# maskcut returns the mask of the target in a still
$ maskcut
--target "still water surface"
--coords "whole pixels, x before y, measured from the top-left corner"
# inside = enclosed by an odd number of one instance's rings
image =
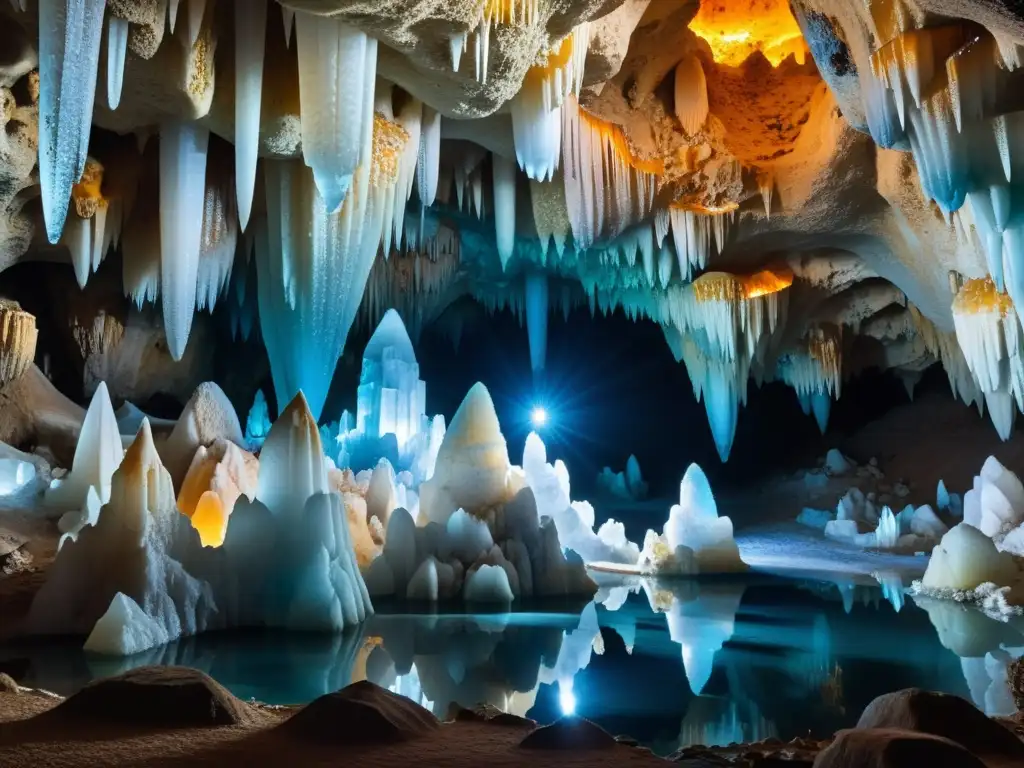
[[[482,702],[547,723],[570,711],[595,721],[614,734],[627,734],[663,755],[690,744],[725,744],[768,737],[823,736],[855,723],[864,705],[881,693],[914,685],[967,697],[992,716],[1015,711],[1006,682],[1006,665],[1024,652],[1024,624],[999,622],[957,604],[904,598],[893,578],[867,583],[751,578],[654,584],[641,580],[602,588],[596,599],[580,612],[524,612],[509,614],[378,614],[358,632],[337,637],[276,633],[215,634],[181,642],[128,659],[110,660],[82,653],[79,641],[0,647],[0,669],[17,670],[22,683],[69,695],[90,680],[147,664],[181,664],[203,669],[241,698],[280,704],[300,704],[364,678],[416,700],[443,718],[452,702],[468,706]]]

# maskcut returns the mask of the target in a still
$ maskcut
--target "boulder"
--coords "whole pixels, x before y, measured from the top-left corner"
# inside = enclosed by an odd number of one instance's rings
[[[864,729],[858,728],[839,732],[832,744],[818,755],[813,764],[813,768],[982,768],[986,765],[962,746],[948,739],[928,734],[899,729],[877,728]]]
[[[912,689],[906,689],[877,697],[864,710],[857,724],[857,729],[903,729],[943,737],[963,746],[972,753],[1010,757],[1024,761],[1024,743],[1007,729],[989,718],[966,700],[951,695]]]

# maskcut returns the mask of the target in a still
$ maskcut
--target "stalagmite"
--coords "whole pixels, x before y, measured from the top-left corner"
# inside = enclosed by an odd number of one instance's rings
[[[428,207],[433,204],[436,197],[438,185],[440,156],[440,140],[441,114],[428,105],[422,104],[422,120],[420,130],[420,146],[417,163],[416,177],[418,194],[422,206]]]
[[[34,316],[21,310],[20,305],[15,302],[0,298],[0,389],[20,377],[32,364],[34,360],[38,333]]]
[[[168,123],[161,126],[160,145],[160,176],[161,290],[164,324],[169,351],[174,360],[180,360],[185,350],[191,328],[196,301],[203,218],[207,153],[210,132],[195,123]]]
[[[71,3],[61,0],[39,0],[39,174],[44,218],[49,242],[57,243],[63,229],[72,187],[82,175],[86,161],[90,136],[105,5],[105,0],[81,0]]]
[[[496,243],[502,269],[505,268],[514,251],[516,222],[516,167],[513,162],[497,154],[492,154],[492,171]]]
[[[525,293],[526,316],[532,372],[536,375],[542,372],[545,367],[547,340],[547,325],[549,290],[547,273],[543,271],[531,271],[525,277],[524,289]]]
[[[675,112],[686,134],[692,136],[698,133],[706,121],[709,110],[706,79],[700,60],[694,53],[682,58],[675,71]]]
[[[129,22],[111,14],[108,18],[107,37],[107,99],[108,107],[112,110],[116,110],[120,102],[123,80],[129,28]]]
[[[105,383],[101,381],[93,396],[83,422],[70,473],[48,489],[44,498],[44,505],[52,510],[63,511],[78,510],[82,508],[90,488],[94,488],[101,502],[105,503],[109,500],[111,491],[111,478],[122,461],[123,448],[116,420]]]
[[[237,201],[238,221],[242,231],[246,229],[251,211],[259,143],[267,6],[267,0],[236,0],[234,12],[235,18],[235,178]]]
[[[376,77],[377,41],[336,19],[295,11],[296,20],[303,158],[313,172],[316,184],[328,212],[337,212],[345,199],[358,165],[368,159],[361,155],[361,137],[373,127],[372,94]]]

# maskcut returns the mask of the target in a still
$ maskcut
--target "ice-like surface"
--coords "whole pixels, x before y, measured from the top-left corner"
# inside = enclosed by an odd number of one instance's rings
[[[634,565],[639,557],[638,545],[626,540],[624,526],[612,520],[606,521],[595,534],[594,528],[595,520],[593,508],[587,502],[572,502],[568,471],[560,459],[553,465],[547,463],[546,449],[540,437],[531,431],[526,440],[522,466],[527,484],[533,492],[539,515],[548,517],[554,522],[562,548],[573,549],[586,563],[603,562]]]
[[[630,455],[627,461],[626,468],[623,472],[614,473],[610,467],[604,467],[598,477],[598,487],[605,492],[617,498],[627,500],[641,500],[647,497],[648,485],[643,479],[638,461],[634,455]]]
[[[169,436],[160,444],[160,453],[164,464],[171,475],[176,487],[180,487],[199,447],[211,445],[216,439],[223,439],[242,447],[245,443],[238,418],[233,406],[221,388],[215,382],[203,382],[196,389],[183,410]]]
[[[327,212],[332,213],[340,209],[352,185],[357,166],[370,158],[364,153],[363,135],[373,119],[372,94],[376,71],[376,40],[337,19],[296,11],[295,18],[299,71],[299,86],[302,120],[302,146],[305,163],[311,168]],[[365,97],[369,88],[370,98]]]
[[[5,449],[10,448],[5,444],[0,443],[0,495],[4,500],[19,495],[29,486],[34,483],[36,476],[36,470],[33,463],[11,456],[5,455]]]
[[[690,464],[681,482],[679,504],[672,506],[662,534],[648,531],[638,565],[646,573],[669,575],[688,575],[744,571],[747,567],[741,558],[733,533],[732,520],[727,517],[719,517],[715,499],[705,474],[697,464]]]
[[[95,487],[100,500],[104,503],[110,498],[112,476],[122,460],[124,453],[117,423],[105,383],[101,382],[94,393],[84,420],[75,452],[71,471],[62,479],[53,481],[44,498],[44,505],[54,513],[61,513],[82,508],[90,487]]]
[[[430,420],[425,413],[426,384],[419,377],[419,367],[412,344],[400,315],[390,308],[384,315],[365,349],[358,388],[355,425],[346,412],[340,422],[327,428],[329,433],[337,432],[332,445],[325,446],[336,465],[358,471],[374,467],[380,459],[387,459],[397,472],[410,471],[415,486],[432,476],[438,451],[445,433],[444,417],[439,415]]]
[[[299,394],[276,422],[263,447],[256,501],[240,498],[230,519],[222,548],[205,549],[189,518],[178,512],[171,478],[157,453],[146,421],[113,478],[109,502],[101,509],[94,525],[83,528],[76,539],[65,541],[30,609],[27,626],[29,632],[90,635],[90,650],[121,655],[142,650],[150,644],[214,629],[234,627],[268,627],[335,632],[362,621],[373,609],[356,561],[342,498],[330,492],[317,429],[304,398]],[[139,610],[149,619],[139,620]]]
[[[206,186],[206,172],[209,131],[194,122],[169,122],[160,127],[159,177],[160,185],[160,289],[165,333],[169,352],[175,361],[182,359],[190,333],[197,300],[197,284],[202,241],[202,228]]]
[[[980,530],[966,523],[962,523],[949,530],[935,548],[921,583],[926,589],[967,591],[989,582],[1002,586],[1012,585],[1020,576],[1012,555],[997,550],[994,542]]]
[[[254,401],[247,417],[245,432],[245,442],[250,449],[258,449],[262,444],[270,430],[271,424],[268,407],[263,390],[259,388],[254,397]]]
[[[463,591],[464,599],[468,602],[478,603],[507,604],[511,603],[514,598],[505,569],[499,566],[484,564],[467,575]]]

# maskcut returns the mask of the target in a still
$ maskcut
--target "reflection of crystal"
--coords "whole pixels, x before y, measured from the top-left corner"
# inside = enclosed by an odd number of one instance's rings
[[[434,705],[423,692],[419,675],[415,664],[413,664],[409,672],[404,675],[398,675],[393,683],[387,688],[392,692],[403,696],[413,701],[428,710],[433,711]]]
[[[719,583],[713,584],[687,581],[673,585],[670,594],[646,580],[643,584],[653,611],[665,612],[671,639],[681,645],[684,668],[692,691],[699,695],[707,683],[713,670],[715,655],[732,636],[735,630],[735,619],[745,588],[742,584]]]
[[[1014,623],[998,621],[987,616],[977,608],[945,600],[915,596],[914,601],[926,611],[942,645],[960,657],[962,671],[972,699],[976,706],[990,716],[1005,716],[1014,714],[1016,710],[1007,677],[1007,668],[1010,663],[1024,654],[1024,624],[1018,620]]]
[[[893,607],[897,613],[901,610],[905,602],[903,581],[901,576],[898,572],[890,571],[874,572],[872,575],[878,582],[881,588],[883,596]]]
[[[690,703],[680,728],[678,746],[683,747],[698,744],[708,746],[723,746],[735,743],[746,743],[778,736],[778,731],[774,723],[763,716],[757,704],[750,700],[738,701],[707,696],[699,696]]]

